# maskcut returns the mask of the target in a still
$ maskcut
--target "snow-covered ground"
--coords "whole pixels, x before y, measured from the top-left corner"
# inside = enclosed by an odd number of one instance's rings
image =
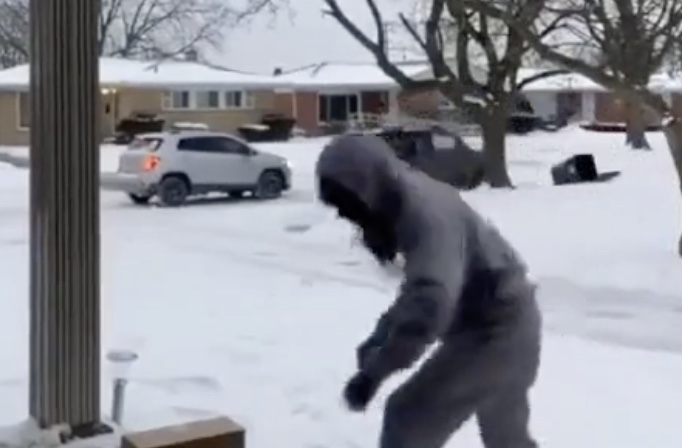
[[[381,274],[366,254],[351,244],[351,229],[314,204],[312,166],[322,142],[313,140],[261,147],[287,155],[295,165],[295,189],[283,200],[267,203],[211,201],[176,209],[135,208],[120,194],[102,192],[103,348],[131,348],[139,353],[128,395],[124,426],[132,430],[223,413],[247,426],[249,447],[266,448],[275,446],[356,448],[374,446],[384,399],[395,383],[387,385],[366,416],[350,414],[340,405],[339,393],[353,366],[354,348],[392,298],[396,280]],[[682,264],[674,250],[681,227],[682,203],[662,136],[651,134],[655,152],[632,152],[622,148],[623,135],[590,134],[575,128],[556,133],[510,138],[510,166],[518,189],[512,192],[483,189],[466,194],[466,198],[497,223],[526,256],[540,285],[540,297],[546,317],[546,339],[541,376],[533,394],[533,428],[543,447],[660,448],[677,447],[682,406]],[[0,403],[0,425],[23,421],[27,413],[27,249],[27,171],[0,164]],[[594,152],[600,170],[620,169],[623,175],[610,183],[563,187],[550,187],[549,167],[573,152]],[[475,425],[470,424],[452,440],[451,447],[480,448]],[[115,168],[117,148],[104,147],[102,161],[104,171]],[[105,413],[109,413],[109,371],[104,372]],[[308,232],[290,232],[292,224],[315,223]]]

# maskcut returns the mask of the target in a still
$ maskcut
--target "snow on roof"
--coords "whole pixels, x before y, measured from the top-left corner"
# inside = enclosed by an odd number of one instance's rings
[[[330,90],[387,89],[398,88],[397,83],[383,72],[376,63],[322,63],[308,66],[278,75],[283,80],[292,83],[294,88],[300,90]],[[523,91],[562,91],[566,90],[585,91],[604,91],[602,87],[588,78],[578,74],[571,73],[547,78],[543,78],[524,87]],[[422,62],[397,63],[406,75],[416,79],[425,79],[432,75],[429,64]],[[522,68],[519,72],[519,82],[544,71],[544,69]],[[480,75],[483,80],[486,74],[481,70]]]
[[[294,88],[302,90],[309,89],[315,90],[370,89],[397,89],[398,85],[393,79],[386,75],[376,63],[334,63],[326,62],[308,66],[279,75],[278,78],[293,84]],[[407,76],[418,78],[430,69],[427,63],[415,62],[413,63],[401,63],[397,64]]]
[[[661,92],[664,91],[670,92],[671,91],[678,91],[682,90],[682,79],[679,77],[672,76],[666,73],[659,73],[651,75],[649,84],[649,88],[655,91]]]
[[[522,90],[527,92],[538,91],[607,91],[607,89],[588,78],[582,75],[574,73],[569,74],[553,76],[535,81],[525,86]],[[651,75],[650,79],[649,88],[656,92],[673,91],[678,91],[682,90],[682,78],[672,76],[668,74],[659,73]],[[518,74],[518,83],[546,70],[543,69],[521,68]]]
[[[100,58],[100,85],[108,87],[147,87],[180,88],[224,88],[229,87],[252,88],[274,88],[286,86],[286,81],[276,77],[243,73],[212,67],[195,62],[167,60],[159,61],[140,61],[112,58]],[[28,88],[29,82],[29,65],[27,64],[0,71],[0,89],[9,90],[24,90]]]
[[[606,89],[585,76],[573,73],[558,75],[540,79],[524,86],[522,90],[527,92],[538,91],[602,91]],[[520,68],[517,77],[517,82],[522,82],[524,80],[547,71],[546,69],[528,68]]]

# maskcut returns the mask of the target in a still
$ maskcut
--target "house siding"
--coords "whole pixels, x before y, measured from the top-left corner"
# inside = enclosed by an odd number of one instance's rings
[[[18,130],[18,119],[17,100],[15,92],[10,92],[2,91],[0,94],[0,145],[13,146],[24,146],[28,144],[28,132],[23,130]]]
[[[416,92],[402,91],[398,93],[398,108],[400,113],[421,118],[426,118],[434,116],[437,112],[441,103],[442,95],[436,88],[432,90],[425,90]]]
[[[212,130],[226,132],[235,132],[239,126],[249,123],[259,122],[264,113],[271,112],[275,109],[275,96],[274,91],[255,91],[255,106],[251,109],[219,110],[162,110],[163,90],[137,89],[123,89],[118,91],[114,99],[110,100],[108,111],[103,106],[103,137],[111,134],[117,121],[130,115],[135,112],[143,112],[159,114],[166,120],[167,125],[176,122],[197,122],[207,124]],[[4,91],[0,93],[0,145],[19,145],[23,146],[29,144],[29,131],[19,129],[17,119],[17,92]]]
[[[297,120],[295,125],[309,133],[315,133],[319,130],[318,109],[318,93],[313,91],[297,91],[292,94],[286,93],[275,94],[279,97],[275,103],[279,106],[275,109],[280,113],[289,114],[292,109],[294,110],[293,117]],[[289,106],[286,99],[280,97],[287,96],[291,98],[292,104],[295,100],[295,106]]]
[[[381,91],[367,91],[361,93],[361,98],[362,112],[369,114],[383,114],[388,112],[388,103],[387,92]]]
[[[291,117],[295,117],[297,112],[296,109],[295,92],[283,92],[279,93],[275,93],[273,97],[273,111]]]
[[[219,110],[163,110],[162,106],[163,96],[163,90],[154,90],[129,89],[120,91],[117,105],[119,118],[123,118],[135,112],[155,113],[161,115],[168,125],[177,122],[192,122],[205,123],[211,130],[226,132],[235,132],[237,128],[245,124],[259,122],[263,114],[272,111],[275,105],[274,98],[274,92],[268,91],[260,91],[254,92],[255,98],[255,107],[251,109]]]
[[[630,112],[626,102],[613,93],[607,92],[600,92],[596,94],[595,103],[595,121],[605,123],[627,123]],[[653,125],[660,124],[660,118],[652,111],[645,111],[645,120],[648,125]]]
[[[623,122],[627,119],[622,101],[610,93],[600,92],[595,94],[595,121],[606,123],[618,123]]]

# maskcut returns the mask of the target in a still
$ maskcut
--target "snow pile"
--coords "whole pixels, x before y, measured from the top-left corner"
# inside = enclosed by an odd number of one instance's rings
[[[56,448],[66,446],[70,448],[118,448],[120,444],[121,435],[116,432],[108,435],[101,436],[86,440],[77,440],[64,444],[61,435],[68,431],[63,428],[56,427],[48,430],[42,430],[31,420],[10,427],[0,428],[0,448]]]

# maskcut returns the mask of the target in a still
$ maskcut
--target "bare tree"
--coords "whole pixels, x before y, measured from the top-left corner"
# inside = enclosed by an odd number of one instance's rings
[[[246,6],[238,9],[229,1],[221,0],[105,0],[100,20],[101,54],[130,58],[155,56],[172,57],[205,46],[220,47],[225,39],[227,29],[261,12],[270,11],[283,2],[276,0],[249,0]]]
[[[594,53],[598,55],[597,66],[620,76],[623,81],[633,86],[644,87],[650,84],[651,76],[661,70],[676,44],[679,40],[682,22],[682,2],[671,0],[616,0],[611,2],[575,0],[563,0],[562,4],[555,5],[555,12],[564,16],[572,34]],[[627,122],[626,143],[635,149],[651,149],[644,133],[647,126],[646,110],[640,103],[626,100]]]
[[[346,15],[335,0],[324,0],[328,8],[325,12],[336,20],[348,33],[373,55],[379,67],[408,93],[436,89],[445,97],[482,127],[487,183],[493,187],[512,187],[507,168],[505,150],[505,140],[507,121],[513,101],[518,91],[517,76],[523,58],[530,48],[513,27],[502,26],[503,22],[473,11],[461,3],[433,0],[429,2],[422,28],[402,14],[398,18],[416,43],[431,67],[432,78],[427,80],[415,80],[406,75],[388,56],[384,20],[375,0],[365,0],[374,21],[376,36],[371,38],[356,26]],[[530,24],[536,20],[542,8],[531,1],[521,0],[509,0],[505,10],[522,22]],[[469,58],[472,47],[477,47],[482,58]],[[453,52],[456,60],[455,64],[449,59]],[[549,34],[552,28],[547,26],[545,34]],[[539,77],[550,76],[557,73],[548,73]]]
[[[0,2],[0,69],[5,68],[28,62],[28,42],[29,34],[28,11],[28,2],[25,0],[4,0]]]
[[[219,48],[225,40],[227,31],[232,27],[237,26],[261,13],[271,13],[288,5],[288,0],[239,0],[238,4],[224,0],[102,0],[102,8],[99,20],[100,36],[100,54],[104,56],[115,56],[128,58],[173,57],[192,51],[198,51],[209,46]],[[0,65],[5,67],[27,62],[29,25],[28,0],[0,0]]]
[[[502,20],[515,30],[540,56],[569,70],[583,75],[617,94],[629,103],[644,107],[662,118],[663,129],[676,170],[682,194],[682,118],[661,96],[650,89],[645,82],[646,74],[638,78],[624,67],[641,63],[648,67],[655,66],[666,51],[680,38],[682,3],[677,0],[651,0],[648,7],[632,5],[643,5],[647,0],[582,0],[578,3],[561,0],[531,0],[539,4],[547,3],[546,7],[554,7],[554,16],[568,18],[589,17],[592,23],[586,30],[594,33],[589,41],[589,45],[597,45],[604,57],[596,61],[592,61],[564,53],[559,49],[549,47],[534,28],[486,0],[446,0],[459,6],[463,3],[483,14]],[[625,32],[617,28],[631,27],[637,32]],[[678,252],[682,257],[682,236],[678,244]],[[646,15],[648,19],[635,15],[634,10]],[[647,49],[653,49],[652,54],[646,54]]]

